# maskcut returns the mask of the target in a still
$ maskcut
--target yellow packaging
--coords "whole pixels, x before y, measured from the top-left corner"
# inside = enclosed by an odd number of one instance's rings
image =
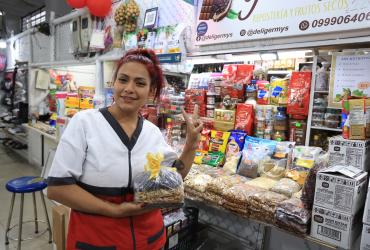
[[[215,121],[214,123],[214,127],[216,130],[223,131],[228,132],[226,131],[233,130],[235,125],[234,122],[227,122],[219,121]]]
[[[215,109],[214,117],[215,121],[229,122],[234,124],[235,122],[235,110],[229,110],[219,109]]]
[[[217,131],[213,130],[211,132],[211,136],[209,150],[211,152],[220,152],[224,154],[225,154],[226,149],[229,137],[230,137],[230,132]]]
[[[89,97],[93,98],[95,94],[95,87],[89,86],[80,86],[78,89],[78,94],[80,98],[84,98]]]
[[[80,101],[79,108],[82,109],[93,109],[94,107],[93,98],[89,97],[85,97],[87,98],[81,98]]]
[[[367,99],[366,100],[366,138],[370,138],[370,98],[369,98]]]
[[[208,153],[207,151],[201,150],[196,150],[195,154],[194,163],[197,164],[202,164],[203,159]]]
[[[276,78],[271,80],[270,89],[270,96],[271,94],[270,100],[270,104],[275,105],[286,105],[287,103],[287,99],[288,95],[287,94],[289,81],[286,79]]]
[[[363,99],[350,99],[352,100],[348,100],[349,116],[348,118],[349,122],[349,139],[359,140],[363,140],[366,139],[367,116],[366,109],[366,104],[367,102]]]
[[[65,115],[66,117],[70,117],[70,118],[74,116],[78,111],[79,113],[79,109],[71,108],[66,108],[65,111]]]
[[[65,105],[66,108],[77,108],[78,110],[79,106],[79,98],[77,94],[75,93],[68,93],[66,98]]]

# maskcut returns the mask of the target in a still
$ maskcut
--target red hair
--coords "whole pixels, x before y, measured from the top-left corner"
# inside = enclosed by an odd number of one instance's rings
[[[127,52],[119,61],[117,65],[116,69],[113,75],[114,77],[114,82],[116,81],[118,72],[122,65],[129,62],[137,62],[145,65],[149,73],[151,82],[150,81],[150,86],[151,90],[154,90],[154,100],[157,100],[159,97],[162,89],[164,85],[164,78],[162,70],[160,66],[159,60],[154,51],[150,49],[142,49],[132,49]]]

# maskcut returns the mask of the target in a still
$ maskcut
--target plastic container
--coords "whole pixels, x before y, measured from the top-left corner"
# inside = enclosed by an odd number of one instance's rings
[[[207,105],[206,108],[206,116],[210,118],[214,118],[215,106],[213,105]]]
[[[216,94],[215,93],[207,92],[207,105],[215,105]]]
[[[314,120],[313,118],[311,126],[312,125],[313,126],[322,127],[324,124],[325,120],[324,119],[320,119]]]
[[[274,140],[281,141],[285,141],[287,140],[288,124],[288,118],[286,114],[286,107],[279,107],[277,108],[277,112],[274,116],[274,126],[273,124],[274,132],[272,137]]]
[[[330,120],[326,119],[324,122],[324,125],[329,128],[338,128],[339,122],[338,120]]]
[[[321,113],[325,113],[326,111],[326,107],[320,106],[313,106],[313,112]]]
[[[317,120],[324,119],[325,117],[325,113],[319,112],[313,112],[312,114],[312,118],[313,120]]]

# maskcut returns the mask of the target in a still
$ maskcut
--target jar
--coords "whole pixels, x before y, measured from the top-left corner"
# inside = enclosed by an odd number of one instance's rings
[[[285,141],[287,140],[286,133],[285,131],[276,130],[273,134],[273,138],[271,139],[278,141]]]
[[[267,106],[265,106],[265,116],[266,120],[272,120],[273,118],[273,107],[269,105]]]
[[[206,116],[210,118],[214,118],[215,106],[213,105],[207,105],[206,108]]]
[[[260,105],[257,105],[256,108],[256,119],[263,119],[263,120],[265,119],[264,110],[264,106]]]
[[[264,139],[266,139],[271,140],[272,136],[272,129],[270,128],[266,128],[264,131]]]
[[[288,129],[287,118],[286,111],[286,107],[278,107],[277,110],[277,112],[274,117],[274,129],[276,130],[287,131]]]
[[[215,105],[215,100],[216,94],[211,92],[207,92],[207,105]]]
[[[296,145],[305,145],[306,134],[307,126],[306,120],[289,119],[289,141],[293,141],[296,142]]]

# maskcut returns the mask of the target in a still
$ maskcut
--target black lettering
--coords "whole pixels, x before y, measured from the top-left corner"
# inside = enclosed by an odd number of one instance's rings
[[[254,0],[253,4],[247,15],[244,17],[242,17],[242,9],[238,14],[238,19],[240,20],[244,20],[248,19],[253,12],[258,2],[258,0]],[[245,0],[245,2],[249,2],[252,0]]]

